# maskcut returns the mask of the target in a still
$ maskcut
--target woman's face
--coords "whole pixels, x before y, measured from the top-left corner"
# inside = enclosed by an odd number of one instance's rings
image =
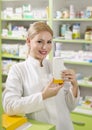
[[[41,32],[34,37],[35,38],[30,39],[28,44],[30,49],[30,55],[39,60],[40,61],[42,61],[48,54],[51,50],[52,46],[52,36],[48,31],[45,31]]]

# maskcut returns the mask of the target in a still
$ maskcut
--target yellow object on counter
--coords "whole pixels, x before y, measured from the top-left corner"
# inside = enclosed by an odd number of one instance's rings
[[[27,122],[27,118],[26,117],[18,116],[8,116],[7,114],[3,114],[2,117],[2,125],[5,130],[14,130],[20,126]]]
[[[31,119],[27,119],[26,117],[14,116],[8,116],[7,114],[3,114],[2,116],[2,120],[3,130],[15,130],[19,129],[20,130],[21,129],[22,130],[26,129],[27,130],[56,130],[56,129],[55,125],[41,122]],[[24,129],[21,128],[19,128],[25,124],[26,124],[29,123],[31,124],[31,127],[23,128]]]

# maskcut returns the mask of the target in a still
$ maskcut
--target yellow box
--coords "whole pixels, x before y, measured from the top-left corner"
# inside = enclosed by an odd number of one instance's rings
[[[2,117],[2,125],[5,130],[14,130],[23,124],[27,122],[27,118],[26,117],[18,116],[8,116],[7,114],[3,114]]]

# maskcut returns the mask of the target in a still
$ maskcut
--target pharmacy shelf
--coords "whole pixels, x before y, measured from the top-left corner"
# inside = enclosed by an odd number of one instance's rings
[[[81,61],[76,61],[72,60],[74,61],[68,60],[64,60],[64,63],[69,64],[82,65],[88,66],[92,66],[92,63],[91,62]]]
[[[79,106],[78,106],[71,112],[77,114],[84,115],[92,117],[92,108],[88,108],[81,105]]]
[[[13,19],[9,18],[1,18],[2,21],[19,21],[17,22],[22,21],[48,21],[48,19],[46,18],[36,19],[38,18],[11,18]]]
[[[27,39],[22,37],[23,38],[17,37],[5,36],[7,37],[1,37],[2,40],[18,40],[16,41],[21,40],[25,41]]]
[[[78,83],[80,87],[92,88],[92,83],[85,80],[79,80]]]
[[[18,0],[2,0],[3,2],[6,1],[4,2],[11,1],[20,1]]]
[[[3,53],[2,58],[9,59],[21,60],[25,60],[25,58],[23,57],[15,56],[8,54],[4,54]]]
[[[85,43],[86,44],[87,43],[92,44],[92,41],[90,41],[82,39],[77,39],[67,40],[63,38],[59,37],[58,38],[54,38],[53,41],[57,42],[70,43]]]
[[[81,87],[92,88],[92,85],[83,83],[79,83],[77,84]]]
[[[92,21],[92,18],[76,18],[72,19],[66,18],[67,19],[59,18],[61,19],[54,18],[53,21],[68,21],[72,22],[70,21],[78,22],[76,21],[82,22],[80,21],[87,22],[85,21],[89,22],[87,21]]]

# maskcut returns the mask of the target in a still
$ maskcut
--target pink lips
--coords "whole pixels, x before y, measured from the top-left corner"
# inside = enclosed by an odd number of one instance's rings
[[[47,54],[47,51],[40,51],[39,50],[40,54],[45,55]]]

